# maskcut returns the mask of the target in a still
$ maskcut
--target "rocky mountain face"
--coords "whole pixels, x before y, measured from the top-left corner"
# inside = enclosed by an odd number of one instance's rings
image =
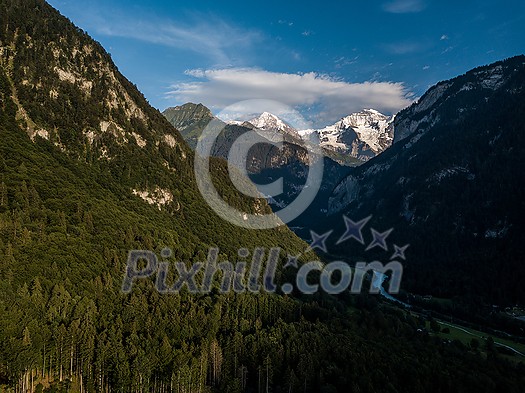
[[[467,73],[461,77],[439,83],[427,91],[416,104],[400,112],[394,123],[395,132],[394,143],[413,135],[423,135],[436,124],[447,120],[442,118],[444,110],[450,110],[458,121],[463,118],[478,107],[480,99],[489,100],[492,94],[502,88],[513,76],[513,70],[509,70],[507,63],[498,63],[497,65],[486,67],[480,67]]]
[[[309,161],[307,151],[300,141],[285,135],[282,148],[278,148],[269,142],[278,140],[271,135],[263,134],[262,143],[259,143],[249,149],[247,161],[247,167],[248,173],[255,174],[269,168],[281,168],[297,162],[306,165]],[[229,124],[225,124],[220,121],[211,125],[220,124],[216,127],[224,127],[217,139],[212,150],[212,156],[228,159],[233,143],[244,133],[253,131],[257,132],[257,129],[251,123],[245,122],[241,125]],[[268,144],[263,142],[268,140]],[[274,133],[274,130],[269,131]]]
[[[487,66],[478,68],[451,80],[442,82],[433,87],[417,102],[397,115],[394,122],[394,145],[379,156],[356,168],[334,189],[329,201],[329,213],[333,216],[344,214],[358,219],[373,214],[375,222],[387,227],[394,227],[410,244],[410,256],[406,263],[406,271],[409,288],[418,292],[446,296],[469,293],[484,298],[508,302],[525,300],[523,292],[517,289],[525,277],[525,270],[522,263],[524,252],[520,244],[523,238],[525,209],[525,174],[522,163],[525,147],[525,56],[519,56]]]
[[[95,41],[42,0],[2,0],[0,26],[0,69],[2,76],[0,103],[5,136],[27,137],[30,142],[28,156],[46,149],[66,166],[86,166],[78,173],[72,173],[72,182],[85,175],[85,171],[91,172],[95,182],[108,189],[109,197],[137,201],[174,219],[183,233],[188,233],[189,243],[202,244],[206,241],[197,228],[203,222],[199,217],[204,213],[217,225],[222,225],[222,220],[212,213],[197,188],[193,172],[193,153],[180,134],[159,111],[151,107],[138,89],[120,73],[107,52]],[[264,199],[245,198],[239,195],[227,177],[227,164],[212,157],[212,177],[217,177],[218,191],[228,196],[229,201],[241,210],[260,214],[271,211]],[[211,114],[203,105],[188,105],[186,110],[173,113],[171,119],[183,128],[194,120],[207,121]],[[225,230],[242,231],[225,222]],[[302,244],[290,231],[285,230],[292,240]],[[8,165],[21,165],[25,157]],[[0,248],[5,247],[6,243],[0,243]],[[27,176],[26,183],[32,178]]]
[[[366,161],[384,151],[392,145],[394,130],[393,122],[394,118],[386,116],[373,109],[368,109],[355,113],[345,117],[333,125],[321,129],[313,130],[303,130],[298,132],[303,135],[318,134],[321,146],[327,149],[356,158],[362,161]]]
[[[27,4],[21,1],[7,1],[2,3],[7,17],[2,18],[1,55],[1,64],[10,84],[9,96],[16,105],[16,120],[34,143],[49,143],[69,156],[96,165],[103,163],[117,167],[116,163],[128,158],[132,151],[143,157],[154,151],[156,160],[169,153],[171,165],[186,163],[189,151],[180,135],[158,112],[148,105],[142,94],[127,80],[119,72],[104,49],[79,29],[66,21],[60,20],[55,27],[47,27],[48,20],[56,18],[56,12],[43,1],[31,1]],[[15,16],[17,11],[31,6],[43,14],[39,16],[32,12],[27,16]],[[134,187],[141,187],[145,184],[135,184]]]

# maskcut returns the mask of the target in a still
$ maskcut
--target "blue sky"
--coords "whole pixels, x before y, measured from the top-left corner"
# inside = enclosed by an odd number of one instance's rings
[[[74,1],[50,0],[51,4],[102,44],[111,54],[118,67],[145,95],[152,105],[160,109],[190,101],[203,103],[217,113],[227,106],[243,100],[264,99],[276,101],[296,109],[316,126],[329,124],[352,112],[369,107],[391,114],[404,107],[438,81],[456,76],[472,68],[525,52],[525,4],[522,0],[504,1],[465,0],[461,1],[402,0],[370,1],[267,1],[254,3],[225,1],[176,1],[100,0]]]

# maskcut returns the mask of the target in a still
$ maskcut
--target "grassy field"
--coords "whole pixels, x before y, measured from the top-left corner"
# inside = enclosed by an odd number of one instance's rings
[[[473,339],[477,339],[480,344],[480,348],[484,348],[485,341],[488,337],[486,333],[472,329],[466,328],[450,323],[436,320],[441,327],[442,330],[446,328],[450,329],[450,333],[443,333],[443,331],[436,334],[443,339],[458,340],[468,347]],[[493,338],[496,345],[500,344],[505,345],[521,353],[521,355],[517,353],[513,356],[509,356],[516,360],[522,361],[525,360],[525,345],[510,340],[497,337]],[[427,322],[427,328],[430,332],[430,322]]]

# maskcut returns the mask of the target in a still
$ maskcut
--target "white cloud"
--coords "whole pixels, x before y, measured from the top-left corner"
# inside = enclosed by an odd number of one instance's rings
[[[445,34],[443,34],[440,38],[440,40],[444,41],[442,40],[447,40],[450,38]]]
[[[407,13],[415,13],[423,11],[426,7],[425,1],[421,0],[395,0],[383,4],[383,10],[390,13],[400,14]]]
[[[186,74],[197,79],[191,81],[174,84],[167,95],[179,103],[188,102],[201,102],[215,110],[220,110],[225,107],[244,100],[272,100],[299,109],[304,113],[313,113],[310,119],[318,126],[335,122],[340,117],[367,108],[373,108],[386,113],[394,113],[410,104],[412,96],[402,83],[378,82],[348,83],[325,75],[312,72],[303,74],[278,73],[254,68],[225,68],[227,69],[189,70]],[[261,108],[261,112],[268,109]]]
[[[146,42],[189,51],[197,53],[211,59],[215,64],[228,65],[232,64],[232,58],[241,51],[249,48],[257,42],[262,40],[261,34],[255,31],[241,29],[213,16],[207,15],[198,15],[183,22],[172,20],[153,20],[153,18],[146,18],[139,20],[120,15],[110,19],[98,15],[95,19],[95,29],[99,34],[129,38]]]

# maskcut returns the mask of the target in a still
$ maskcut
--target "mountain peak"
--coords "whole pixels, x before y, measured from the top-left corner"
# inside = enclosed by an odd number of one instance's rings
[[[175,116],[180,117],[181,113],[191,115],[195,118],[209,118],[213,117],[212,111],[201,103],[196,104],[190,102],[179,106],[171,107],[167,108],[163,113],[166,117],[171,118],[169,117]]]
[[[248,121],[257,128],[268,131],[277,131],[282,132],[296,136],[298,135],[297,131],[292,127],[282,120],[277,116],[269,112],[264,112],[258,116]]]
[[[187,103],[182,105],[168,108],[164,111],[162,113],[171,124],[176,127],[183,137],[192,148],[195,148],[201,130],[213,122],[214,126],[219,127],[223,126],[225,124],[215,117],[209,108],[200,103],[199,104],[191,103]]]
[[[336,123],[321,129],[300,131],[302,135],[316,133],[319,135],[320,145],[328,149],[338,152],[348,154],[353,157],[365,161],[384,151],[386,149],[391,146],[393,138],[393,117],[387,116],[374,109],[363,109],[362,111],[354,113],[342,118]]]
[[[389,121],[392,117],[383,114],[375,109],[363,109],[362,111],[356,112],[349,115],[343,118],[342,120],[346,120],[352,122],[358,122],[369,123],[367,124],[373,123],[377,121]]]

